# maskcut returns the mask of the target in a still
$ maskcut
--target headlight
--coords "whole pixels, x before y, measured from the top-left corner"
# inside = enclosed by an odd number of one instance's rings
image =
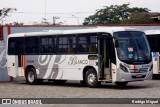
[[[120,69],[124,71],[124,72],[128,72],[127,68],[120,63]]]

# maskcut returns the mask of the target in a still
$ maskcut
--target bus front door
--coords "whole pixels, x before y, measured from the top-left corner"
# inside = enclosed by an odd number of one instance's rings
[[[104,80],[110,82],[112,77],[111,74],[111,63],[110,59],[111,53],[111,45],[110,43],[111,39],[109,38],[99,38],[98,45],[99,43],[99,48],[98,52],[100,57],[99,58],[99,66],[98,64],[99,68],[99,72],[100,80]]]

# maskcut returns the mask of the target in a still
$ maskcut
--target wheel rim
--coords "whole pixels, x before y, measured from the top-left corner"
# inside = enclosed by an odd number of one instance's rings
[[[88,81],[91,85],[92,84],[96,83],[96,75],[92,73],[93,74],[89,74],[88,77]]]
[[[28,74],[28,78],[29,82],[33,82],[34,80],[34,73],[33,72],[29,72]]]

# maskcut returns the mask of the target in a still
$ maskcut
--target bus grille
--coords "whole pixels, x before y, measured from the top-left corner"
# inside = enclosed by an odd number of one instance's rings
[[[133,70],[135,69],[130,69],[130,73],[141,73],[149,71],[148,70],[148,68],[140,68],[142,69],[137,69]]]
[[[140,78],[145,78],[146,76],[147,75],[142,75],[142,77],[140,77],[132,76],[133,79]]]

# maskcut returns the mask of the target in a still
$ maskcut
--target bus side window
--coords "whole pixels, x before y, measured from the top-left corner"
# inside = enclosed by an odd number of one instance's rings
[[[97,34],[91,34],[89,42],[89,52],[94,53],[98,52],[97,51],[97,42],[98,44],[97,38]]]
[[[15,40],[16,43],[15,48],[16,46],[15,50],[15,54],[18,55],[23,55],[25,51],[24,42],[24,38],[22,37],[16,37]]]
[[[88,52],[88,47],[87,36],[84,34],[79,34],[78,39],[78,48],[77,49],[78,53],[84,53]]]
[[[15,55],[15,38],[9,38],[8,47],[8,55]]]
[[[40,53],[42,53],[51,54],[56,53],[56,38],[51,36],[41,36],[39,40],[40,46],[39,44],[40,47],[40,51],[39,49]]]
[[[48,53],[54,54],[55,52],[56,54],[56,48],[57,50],[56,45],[56,37],[54,37],[50,36],[48,42],[49,40],[48,45]]]
[[[39,50],[38,49],[39,42],[38,41],[38,37],[26,37],[25,40],[25,53],[28,54],[37,54]]]
[[[78,44],[78,48],[77,46],[78,52],[83,52],[85,50],[83,46],[81,45],[83,44]]]
[[[67,47],[67,37],[62,37],[61,35],[58,39],[58,53],[67,53],[68,52]]]
[[[70,35],[72,36],[68,36],[68,52],[69,54],[76,53],[76,50],[75,52],[76,48],[76,37],[73,35],[74,36]]]
[[[97,38],[97,34],[95,33],[90,33],[86,34],[79,34],[78,37],[78,45],[77,49],[78,53],[97,53],[97,42],[98,44]]]
[[[159,40],[160,42],[160,37],[156,36],[158,37],[157,40],[157,47],[156,45],[157,49],[157,52],[160,52],[160,44]],[[160,35],[159,34],[159,36],[160,36]]]
[[[89,47],[89,52],[92,52],[90,53],[95,52],[96,52],[96,46],[94,44],[90,44]]]
[[[151,51],[157,51],[156,41],[156,37],[154,36],[148,36],[148,40],[150,45]]]
[[[63,54],[71,54],[76,53],[75,49],[76,51],[76,39],[75,35],[66,35],[64,36],[59,36],[58,39],[58,53]]]

